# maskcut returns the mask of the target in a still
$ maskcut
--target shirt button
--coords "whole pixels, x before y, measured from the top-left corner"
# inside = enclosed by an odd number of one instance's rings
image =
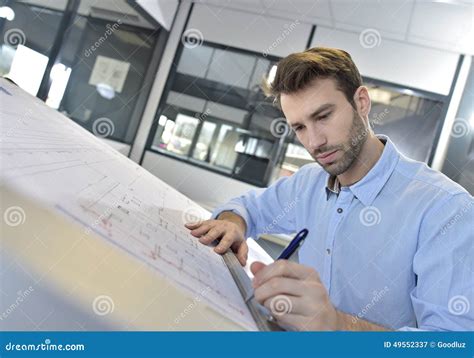
[[[343,211],[343,209],[342,208],[338,208],[337,211],[338,213],[342,213]]]
[[[326,249],[327,254],[329,255],[331,252],[332,251],[328,248],[329,249]]]

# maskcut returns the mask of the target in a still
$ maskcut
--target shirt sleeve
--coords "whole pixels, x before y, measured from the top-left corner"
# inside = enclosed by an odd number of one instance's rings
[[[413,269],[417,279],[417,284],[410,294],[419,329],[433,331],[462,331],[474,329],[474,295],[474,202],[474,198],[466,193],[459,193],[441,201],[427,213],[421,225],[418,243],[418,247],[413,260]]]
[[[245,221],[247,225],[246,237],[258,238],[258,235],[264,233],[273,233],[290,234],[296,231],[295,219],[297,206],[300,200],[298,196],[298,189],[301,185],[301,177],[306,175],[307,170],[304,166],[296,173],[289,177],[284,177],[279,179],[268,188],[252,190],[241,196],[234,198],[225,204],[217,208],[213,211],[212,218],[215,218],[224,211],[231,211],[241,216]]]

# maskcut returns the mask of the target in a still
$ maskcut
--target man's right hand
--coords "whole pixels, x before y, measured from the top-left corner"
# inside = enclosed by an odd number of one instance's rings
[[[191,230],[191,234],[199,239],[201,243],[208,245],[217,240],[218,244],[214,249],[215,253],[224,254],[230,247],[235,253],[240,263],[244,266],[246,263],[248,255],[248,248],[245,237],[246,229],[246,224],[242,217],[232,212],[227,211],[220,214],[216,220],[210,220],[194,223],[186,223],[185,227]]]

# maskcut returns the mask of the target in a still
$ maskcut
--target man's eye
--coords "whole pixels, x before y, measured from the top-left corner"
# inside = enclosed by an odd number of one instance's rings
[[[325,119],[329,117],[331,114],[331,112],[330,112],[328,113],[327,113],[323,115],[322,114],[319,118],[321,121],[321,119]]]
[[[294,127],[294,131],[297,132],[301,130],[302,128],[302,126],[297,126],[299,127]]]

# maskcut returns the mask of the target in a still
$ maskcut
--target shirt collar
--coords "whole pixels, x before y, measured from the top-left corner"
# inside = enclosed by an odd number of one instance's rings
[[[390,139],[384,135],[376,135],[380,140],[385,143],[384,149],[381,156],[376,163],[366,175],[359,181],[347,188],[366,206],[370,206],[374,200],[386,183],[391,175],[400,157],[398,150]],[[326,190],[327,200],[331,194],[338,194],[340,190],[340,187],[337,179],[327,174],[328,179],[327,180]]]

